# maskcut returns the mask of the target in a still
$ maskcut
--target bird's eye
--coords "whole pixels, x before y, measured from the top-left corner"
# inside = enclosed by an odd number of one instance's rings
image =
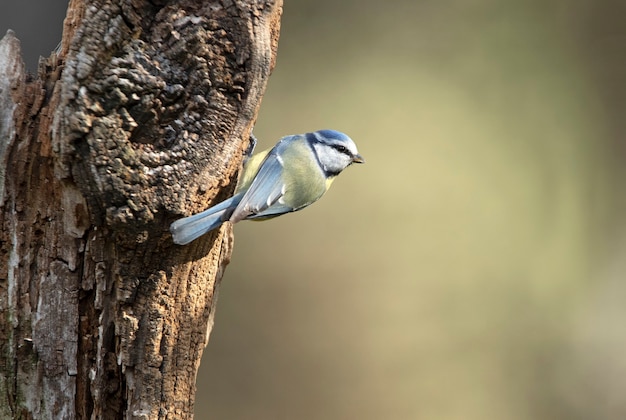
[[[344,146],[340,145],[334,145],[334,148],[341,153],[351,156],[351,154],[348,149]]]

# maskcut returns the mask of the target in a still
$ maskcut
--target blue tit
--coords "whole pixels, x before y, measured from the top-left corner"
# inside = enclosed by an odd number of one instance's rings
[[[316,201],[327,191],[335,177],[353,163],[364,163],[364,159],[359,155],[355,143],[345,134],[332,130],[322,130],[314,132],[283,137],[272,149],[264,151],[252,156],[245,162],[242,174],[234,195],[230,198],[200,213],[177,220],[169,226],[175,244],[185,245],[226,222],[236,223],[244,219],[257,220],[264,220],[302,209]]]

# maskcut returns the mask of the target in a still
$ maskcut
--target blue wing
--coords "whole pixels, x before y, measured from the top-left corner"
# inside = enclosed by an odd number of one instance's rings
[[[266,217],[292,211],[291,207],[282,204],[279,200],[285,193],[285,186],[282,180],[282,174],[284,169],[283,164],[277,153],[275,147],[266,157],[250,186],[245,192],[229,220],[234,223],[244,219],[250,219],[260,217]],[[268,214],[268,209],[272,209]]]

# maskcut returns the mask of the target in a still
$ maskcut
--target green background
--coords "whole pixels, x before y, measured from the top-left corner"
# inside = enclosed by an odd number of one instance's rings
[[[449,419],[453,420],[626,419],[626,228],[623,215],[626,205],[623,188],[626,148],[626,2],[614,0],[457,0],[448,1],[286,0],[277,65],[270,81],[255,131],[263,149],[284,135],[326,128],[343,130],[355,140],[368,163],[347,169],[320,202],[302,212],[261,223],[244,222],[235,227],[235,253],[223,279],[214,330],[200,369],[196,407],[198,419]],[[0,30],[17,29],[30,69],[58,43],[66,1],[30,1],[5,6],[0,14]]]
[[[223,280],[214,331],[201,367],[196,410],[201,418],[232,419],[625,419],[626,413],[626,232],[623,221],[623,178],[626,114],[626,6],[595,1],[285,1],[277,67],[270,80],[255,131],[264,149],[284,135],[323,128],[343,130],[355,140],[368,163],[347,169],[321,201],[305,211],[262,223],[243,222],[235,227],[235,253]]]

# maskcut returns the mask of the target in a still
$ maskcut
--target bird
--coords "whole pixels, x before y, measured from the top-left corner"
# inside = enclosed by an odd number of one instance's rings
[[[303,209],[318,200],[329,188],[336,176],[353,163],[364,163],[365,159],[358,153],[357,146],[349,136],[339,131],[325,129],[303,134],[285,136],[272,148],[251,156],[245,161],[240,179],[233,196],[199,213],[176,220],[170,226],[173,242],[179,245],[185,245],[228,221],[234,224],[242,220],[264,220]],[[251,150],[257,139],[251,137]]]

